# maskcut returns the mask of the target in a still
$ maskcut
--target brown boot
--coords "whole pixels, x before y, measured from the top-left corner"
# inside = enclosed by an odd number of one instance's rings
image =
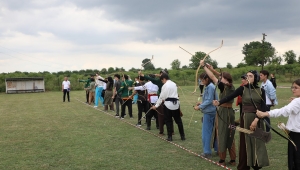
[[[110,106],[110,110],[113,111],[114,111],[114,104],[110,104],[112,105],[108,105]]]
[[[104,111],[108,111],[108,105],[105,105],[104,107]]]

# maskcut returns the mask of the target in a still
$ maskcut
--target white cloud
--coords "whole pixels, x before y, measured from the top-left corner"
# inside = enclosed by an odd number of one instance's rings
[[[191,56],[179,48],[180,45],[192,53],[199,51],[208,52],[217,47],[223,38],[224,46],[219,50],[211,54],[212,58],[218,61],[219,66],[226,66],[227,62],[235,65],[242,61],[243,57],[241,51],[244,44],[253,41],[261,41],[263,31],[267,34],[267,41],[272,43],[280,55],[289,50],[294,50],[298,57],[300,53],[298,46],[300,25],[297,17],[300,13],[297,8],[300,2],[296,1],[282,2],[275,2],[270,0],[262,1],[255,0],[250,2],[246,1],[237,2],[232,0],[226,1],[215,0],[209,1],[181,1],[177,0],[171,1],[138,1],[102,0],[36,1],[38,0],[22,2],[12,0],[0,1],[0,72],[12,72],[16,70],[25,71],[50,71],[90,69],[98,69],[111,67],[140,68],[142,59],[154,57],[153,63],[157,67],[170,68],[170,64],[174,59],[179,59],[182,65],[189,65],[189,60]]]

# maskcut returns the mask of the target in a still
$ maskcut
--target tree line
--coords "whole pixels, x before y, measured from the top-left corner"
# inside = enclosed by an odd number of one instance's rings
[[[270,42],[264,42],[254,41],[247,44],[245,43],[241,53],[244,54],[244,59],[234,68],[229,62],[225,68],[218,68],[218,63],[209,56],[206,58],[206,62],[212,65],[216,70],[229,72],[237,82],[243,74],[252,69],[260,70],[265,69],[276,76],[278,82],[290,82],[300,75],[300,55],[298,58],[294,51],[290,50],[286,52],[281,56],[278,55],[275,48]],[[120,68],[116,67],[102,68],[101,70],[95,69],[90,69],[82,70],[50,72],[46,71],[40,72],[24,72],[16,71],[12,73],[0,73],[0,92],[5,92],[5,78],[28,77],[44,77],[46,91],[50,91],[61,90],[61,83],[66,75],[71,82],[73,90],[82,90],[84,85],[83,83],[79,83],[78,79],[85,80],[91,76],[89,75],[98,73],[104,77],[113,76],[115,74],[127,74],[133,79],[138,76],[137,72],[142,69],[145,74],[152,74],[159,73],[162,68],[157,68],[149,61],[151,60],[147,58],[142,61],[142,65],[148,62],[143,68],[135,68],[133,67],[127,71],[122,67]],[[195,53],[190,59],[190,64],[187,66],[185,65],[181,67],[181,62],[177,59],[171,62],[171,69],[169,72],[171,79],[179,85],[194,85],[195,77],[195,71],[199,65],[199,59],[203,59],[206,53],[200,51]],[[286,64],[282,64],[284,60]]]

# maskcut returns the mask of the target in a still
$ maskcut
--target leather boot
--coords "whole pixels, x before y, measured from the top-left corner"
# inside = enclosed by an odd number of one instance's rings
[[[110,106],[110,110],[113,111],[114,111],[114,104],[110,104],[112,105],[108,105]]]
[[[168,136],[169,137],[165,140],[169,141],[172,141],[172,136]]]
[[[108,105],[106,105],[105,104],[104,111],[108,111]]]

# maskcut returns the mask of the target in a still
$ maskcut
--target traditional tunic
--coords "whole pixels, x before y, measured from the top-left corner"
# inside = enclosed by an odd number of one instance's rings
[[[235,115],[233,114],[235,114],[232,108],[232,105],[234,101],[234,99],[233,99],[226,103],[225,103],[219,107],[216,122],[217,137],[218,145],[218,149],[219,155],[221,160],[225,160],[226,156],[226,151],[228,148],[231,159],[231,160],[235,160],[236,156],[235,150],[234,139],[235,131],[227,127],[230,125],[234,125]],[[234,86],[230,86],[223,84],[225,83],[220,82],[218,86],[220,90],[219,98],[222,99],[228,95],[232,94],[235,90]]]
[[[250,169],[250,167],[260,167],[269,166],[269,161],[267,152],[265,144],[262,140],[251,137],[244,133],[240,132],[240,141],[239,158],[239,162],[238,169],[244,170],[246,169]],[[242,96],[242,101],[243,109],[240,125],[243,128],[250,130],[250,126],[256,117],[256,109],[251,100],[251,97],[249,93],[248,84],[247,85],[239,87],[235,92],[230,95],[225,97],[220,101],[220,105],[231,100],[240,95]],[[255,104],[259,110],[265,110],[264,102],[265,100],[265,94],[264,90],[257,87],[253,88],[252,84],[250,92],[251,92],[252,98]],[[257,124],[257,128],[261,128],[264,129],[263,122],[261,119]]]
[[[105,92],[104,99],[104,105],[111,105],[113,102],[113,97],[112,99],[113,94],[112,87],[114,87],[110,85],[110,82],[107,83],[107,88]]]

